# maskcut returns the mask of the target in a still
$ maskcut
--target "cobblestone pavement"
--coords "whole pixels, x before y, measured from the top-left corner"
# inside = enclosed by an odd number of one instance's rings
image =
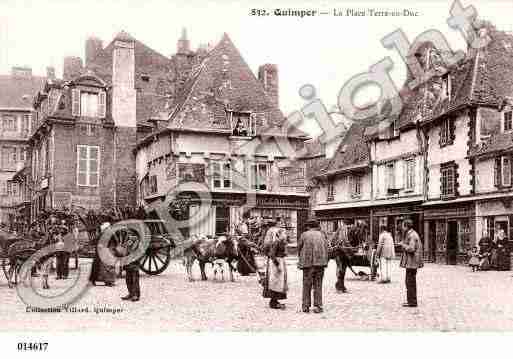
[[[213,282],[211,268],[207,269],[210,280],[191,282],[185,281],[185,271],[180,261],[173,261],[165,273],[158,276],[141,276],[142,297],[139,303],[125,302],[118,299],[127,292],[122,278],[114,288],[101,286],[91,287],[74,307],[78,309],[88,308],[89,313],[27,313],[25,305],[18,298],[15,290],[8,288],[5,279],[0,279],[0,318],[2,331],[27,330],[105,330],[109,331],[132,330],[158,331],[169,330],[208,331],[226,330],[245,331],[290,330],[340,330],[363,331],[374,330],[425,331],[513,330],[513,280],[511,272],[480,272],[472,273],[468,267],[428,264],[418,273],[419,308],[401,308],[404,298],[404,273],[395,261],[391,284],[381,284],[356,279],[349,271],[347,285],[351,293],[338,295],[334,289],[335,269],[334,263],[330,263],[324,282],[324,302],[325,312],[321,314],[305,314],[301,312],[301,273],[297,270],[295,260],[290,258],[288,267],[290,290],[286,301],[287,309],[283,311],[270,310],[261,295],[261,288],[255,277],[241,277],[236,274],[236,282]],[[94,313],[94,307],[105,307],[122,309],[122,313]],[[53,293],[64,285],[64,281],[52,280]],[[199,278],[199,269],[195,263],[194,272],[195,278]]]

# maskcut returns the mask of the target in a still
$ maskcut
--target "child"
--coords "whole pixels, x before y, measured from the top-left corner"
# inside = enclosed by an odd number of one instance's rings
[[[469,266],[471,266],[473,272],[475,272],[478,268],[480,263],[479,256],[479,251],[477,246],[474,246],[470,252],[469,253],[470,258],[469,261]]]

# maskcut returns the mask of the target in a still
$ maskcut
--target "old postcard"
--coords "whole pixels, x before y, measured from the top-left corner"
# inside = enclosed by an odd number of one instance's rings
[[[44,335],[79,331],[84,333],[279,332],[459,332],[512,331],[513,161],[513,3],[504,1],[324,1],[140,1],[2,1],[0,11],[0,332],[9,333],[37,332],[34,340],[20,335],[11,346],[14,353],[49,352],[57,344]]]

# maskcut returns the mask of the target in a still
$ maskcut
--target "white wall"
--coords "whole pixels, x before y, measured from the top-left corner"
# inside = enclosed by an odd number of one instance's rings
[[[471,169],[470,161],[466,159],[468,147],[469,124],[470,120],[467,115],[461,115],[455,121],[455,138],[453,144],[441,148],[439,143],[440,133],[440,125],[435,126],[429,130],[428,137],[428,166],[429,174],[428,195],[429,199],[435,199],[440,198],[440,164],[447,162],[454,161],[458,166],[458,189],[459,195],[469,195],[471,191],[470,173]]]

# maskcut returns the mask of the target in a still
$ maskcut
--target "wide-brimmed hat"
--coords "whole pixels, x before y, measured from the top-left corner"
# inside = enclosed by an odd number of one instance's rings
[[[319,221],[314,217],[309,217],[306,222],[306,226],[311,227],[319,227]]]

